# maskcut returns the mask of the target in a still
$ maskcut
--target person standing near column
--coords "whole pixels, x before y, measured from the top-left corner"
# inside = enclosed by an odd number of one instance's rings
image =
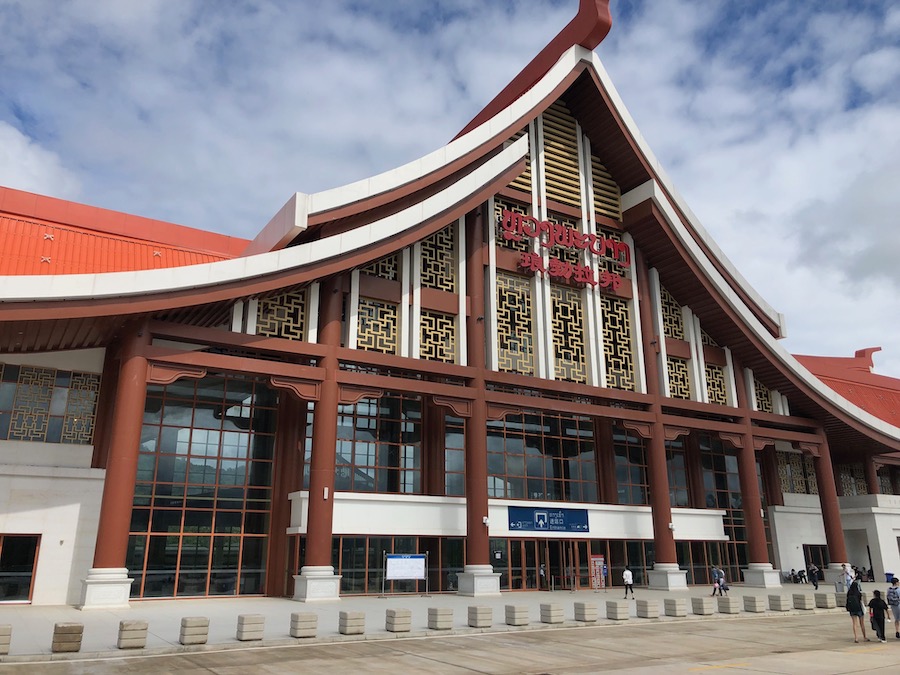
[[[623,582],[625,586],[625,598],[626,600],[630,589],[632,598],[634,598],[633,583],[633,574],[631,570],[626,566],[623,572]]]

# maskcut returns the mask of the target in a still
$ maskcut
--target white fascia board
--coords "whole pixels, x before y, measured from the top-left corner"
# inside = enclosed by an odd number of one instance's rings
[[[900,442],[900,427],[896,427],[860,408],[837,393],[816,377],[791,354],[783,346],[764,326],[717,269],[690,233],[656,182],[651,180],[628,193],[632,206],[649,199],[656,205],[677,237],[699,267],[729,305],[763,344],[767,346],[770,353],[818,394],[866,426]]]
[[[746,294],[768,318],[779,326],[779,336],[783,338],[786,334],[784,315],[778,312],[767,303],[740,273],[706,230],[680,194],[641,133],[614,86],[608,74],[597,55],[591,51],[591,63],[613,106],[631,135],[640,152],[652,169],[659,182],[684,214],[693,231]],[[632,192],[622,196],[621,205],[623,213],[643,199],[636,201],[632,198],[627,198]]]
[[[524,94],[506,108],[471,131],[429,154],[399,167],[366,179],[310,195],[308,199],[308,214],[315,214],[327,211],[394,190],[401,186],[418,180],[469,154],[483,144],[496,140],[498,134],[525,115],[551,93],[582,60],[591,61],[591,52],[579,47],[572,47],[559,60],[543,77]]]
[[[308,225],[308,204],[309,196],[298,192],[293,195],[280,210],[248,245],[240,255],[247,256],[268,252],[274,249],[284,247],[306,229]]]
[[[0,276],[0,303],[10,302],[112,298],[174,292],[207,287],[259,277],[296,268],[342,255],[377,243],[410,229],[452,207],[491,183],[527,155],[529,138],[526,134],[480,166],[440,192],[399,212],[349,231],[297,246],[256,255],[209,263],[171,268],[138,271],[69,275],[39,276]]]

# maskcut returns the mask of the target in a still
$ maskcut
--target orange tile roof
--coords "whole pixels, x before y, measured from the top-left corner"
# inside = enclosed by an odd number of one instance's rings
[[[900,380],[870,372],[873,366],[872,354],[880,348],[871,348],[857,351],[854,357],[827,357],[795,355],[798,360],[818,378],[837,393],[869,413],[895,426],[900,427]]]
[[[11,189],[0,187],[0,275],[66,274],[157,269],[211,262],[236,257],[247,247],[247,240],[215,233]]]

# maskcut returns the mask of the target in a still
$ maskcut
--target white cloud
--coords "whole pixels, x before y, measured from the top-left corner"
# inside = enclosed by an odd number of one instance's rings
[[[42,147],[5,122],[0,121],[0,185],[61,198],[74,199],[79,195],[80,189],[79,181],[76,175],[65,167],[60,157],[54,153]]]

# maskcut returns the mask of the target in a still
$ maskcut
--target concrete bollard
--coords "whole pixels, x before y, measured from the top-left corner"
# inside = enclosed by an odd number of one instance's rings
[[[675,617],[687,617],[687,604],[685,598],[664,598],[664,611],[666,616]]]
[[[766,601],[764,597],[746,595],[748,596],[743,596],[743,608],[745,612],[761,613],[766,611]]]
[[[792,608],[790,599],[786,596],[773,594],[768,596],[769,609],[772,611],[788,611]]]
[[[836,606],[841,607],[846,607],[847,593],[845,592],[835,592],[834,596],[835,598]]]
[[[64,652],[76,652],[80,651],[84,628],[83,624],[77,623],[56,623],[54,626],[51,648],[51,652],[55,653]]]
[[[179,641],[182,645],[206,644],[208,639],[209,619],[206,617],[183,617],[181,621]]]
[[[4,656],[9,654],[11,640],[12,626],[9,624],[2,624],[0,627],[0,656]]]
[[[411,617],[412,613],[410,609],[404,608],[394,608],[386,610],[385,617],[385,630],[392,633],[411,632]]]
[[[615,620],[619,621],[624,620],[628,620],[630,615],[628,601],[624,600],[606,600],[606,615],[607,619]]]
[[[491,628],[493,620],[493,611],[491,607],[487,606],[468,606],[468,626],[475,628]]]
[[[317,627],[317,622],[318,616],[314,613],[291,613],[290,633],[290,637],[299,638],[311,638],[316,637]]]
[[[814,597],[804,593],[795,593],[793,596],[793,608],[801,610],[811,610],[815,609]]]
[[[554,603],[542,603],[540,606],[540,620],[542,623],[553,624],[563,623],[564,619],[562,604]]]
[[[361,611],[339,611],[339,633],[343,635],[361,635],[365,633],[365,613]]]
[[[636,612],[638,617],[643,618],[660,618],[658,602],[654,600],[638,599],[636,602]]]
[[[737,597],[719,596],[717,599],[717,608],[719,613],[726,614],[738,614],[740,611],[740,603]]]
[[[814,593],[815,605],[818,608],[830,609],[838,607],[837,606],[835,594],[826,592],[820,593]]]
[[[117,649],[141,649],[146,647],[147,636],[148,632],[148,622],[143,620],[121,620],[119,626],[117,640]]]
[[[428,609],[428,628],[432,630],[448,630],[452,628],[453,624],[453,609],[448,607],[432,607]]]
[[[575,620],[578,621],[590,623],[597,622],[599,618],[599,611],[596,603],[592,602],[574,602],[574,610]]]
[[[525,605],[505,605],[505,621],[507,625],[516,626],[523,626],[529,624],[529,608]]]
[[[263,640],[265,621],[264,615],[258,614],[243,614],[238,616],[236,639],[239,641],[248,641]]]
[[[691,597],[692,613],[695,615],[712,615],[714,611],[714,599],[711,597]]]

